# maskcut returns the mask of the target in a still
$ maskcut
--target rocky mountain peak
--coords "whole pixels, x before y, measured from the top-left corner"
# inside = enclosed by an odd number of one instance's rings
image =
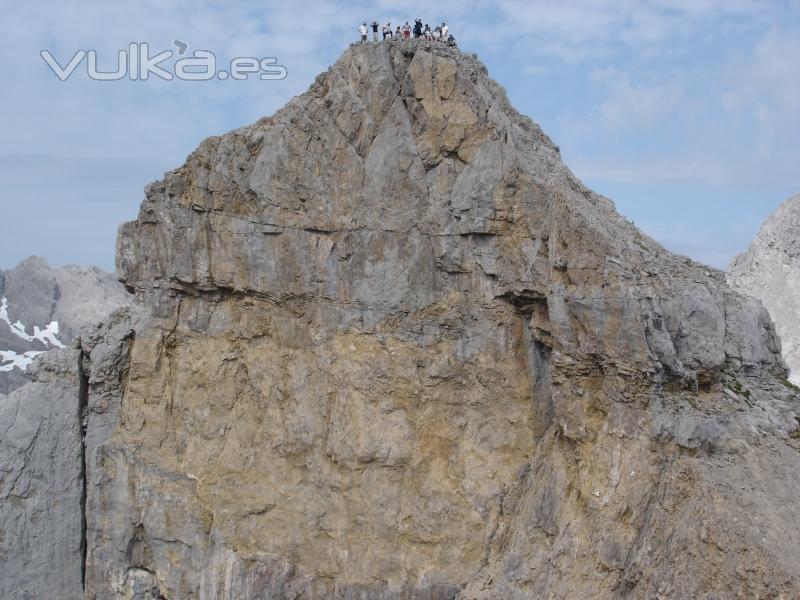
[[[0,506],[0,525],[10,523],[1,542],[0,594],[22,588],[28,595],[103,598],[339,598],[388,599],[792,597],[800,590],[800,547],[793,538],[798,512],[798,397],[781,382],[786,373],[773,325],[758,302],[731,291],[722,273],[666,251],[617,214],[611,202],[585,188],[563,164],[557,149],[532,121],[516,112],[476,58],[442,46],[414,40],[353,46],[305,92],[269,118],[203,142],[183,165],[148,187],[138,218],[119,229],[117,263],[122,280],[139,300],[128,312],[118,313],[79,349],[41,361],[37,382],[1,401],[0,423],[27,405],[26,420],[14,421],[0,453],[25,487],[23,498],[60,498],[58,473],[73,483],[57,521],[36,519],[43,509],[35,500]],[[28,457],[51,456],[52,437],[35,433],[59,407],[72,418],[58,443],[72,450],[56,467]],[[56,564],[46,581],[31,576],[43,564]],[[83,547],[82,561],[57,549]],[[38,539],[61,541],[42,548]]]

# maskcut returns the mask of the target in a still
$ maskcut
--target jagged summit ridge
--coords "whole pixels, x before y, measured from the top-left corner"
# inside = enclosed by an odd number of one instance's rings
[[[138,296],[135,308],[117,315],[81,347],[78,391],[63,385],[64,402],[86,407],[86,436],[64,440],[83,450],[85,501],[61,521],[83,520],[85,596],[100,598],[283,598],[440,599],[772,597],[797,595],[800,549],[794,538],[798,488],[797,397],[779,380],[786,375],[772,323],[757,301],[733,293],[719,272],[667,252],[619,216],[610,202],[585,188],[562,163],[557,149],[532,121],[516,112],[476,58],[414,41],[353,47],[308,89],[269,119],[203,142],[184,165],[149,187],[138,218],[120,229],[117,260],[122,281]],[[0,548],[17,562],[0,584],[47,598],[50,588],[32,577],[25,544]],[[38,462],[17,459],[40,498],[56,487]],[[13,432],[21,448],[39,444],[29,428]],[[54,359],[40,364],[43,380],[66,368]],[[70,583],[80,579],[65,565],[57,574]],[[5,401],[26,405],[19,392]],[[73,543],[65,527],[56,537]]]

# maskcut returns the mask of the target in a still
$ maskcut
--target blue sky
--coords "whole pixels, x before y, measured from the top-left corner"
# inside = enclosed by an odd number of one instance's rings
[[[566,163],[592,188],[616,201],[619,210],[668,247],[721,268],[748,245],[763,220],[783,200],[800,189],[800,0],[531,0],[439,0],[433,13],[429,2],[259,2],[161,1],[52,3],[36,1],[4,4],[0,24],[0,54],[5,76],[0,105],[0,268],[8,268],[30,254],[44,255],[53,264],[80,263],[112,268],[117,224],[135,217],[145,185],[181,163],[202,139],[251,122],[274,111],[304,89],[356,38],[356,27],[363,19],[398,22],[419,16],[431,23],[447,20],[463,51],[477,52],[519,110],[535,119],[561,148]],[[69,80],[60,82],[38,55],[45,48],[63,63],[78,49],[94,49],[107,65],[132,41],[148,41],[155,51],[169,50],[177,37],[226,61],[237,56],[274,57],[289,70],[287,79],[278,81],[90,81],[83,63]]]

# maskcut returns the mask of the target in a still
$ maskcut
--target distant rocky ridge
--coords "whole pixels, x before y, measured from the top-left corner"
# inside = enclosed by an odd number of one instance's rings
[[[0,401],[0,598],[323,600],[734,599],[800,597],[800,434],[800,397],[783,382],[787,373],[772,322],[758,301],[731,290],[722,273],[667,251],[616,213],[612,202],[586,188],[563,163],[557,147],[532,120],[518,113],[476,57],[421,40],[353,46],[303,94],[269,118],[201,143],[183,165],[147,187],[138,218],[119,229],[116,267],[137,300],[80,340],[80,347],[49,352],[34,363],[35,381]]]
[[[791,371],[790,381],[800,386],[800,194],[787,200],[767,219],[748,250],[733,260],[728,272],[728,279],[733,287],[759,299],[771,314],[782,342],[783,355]]]
[[[89,327],[100,322],[111,312],[130,303],[131,297],[113,275],[94,267],[69,266],[53,269],[44,258],[30,257],[11,270],[0,271],[0,393],[7,394],[30,380],[26,372],[33,359],[44,351],[71,345],[78,336]]]

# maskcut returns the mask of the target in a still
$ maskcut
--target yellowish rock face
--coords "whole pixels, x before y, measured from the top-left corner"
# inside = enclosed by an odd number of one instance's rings
[[[187,318],[202,300],[183,300],[175,330],[153,329],[135,340],[119,429],[109,443],[133,449],[153,470],[180,474],[191,480],[196,497],[182,499],[176,510],[184,513],[187,501],[243,559],[264,553],[293,559],[310,575],[345,578],[359,584],[381,578],[399,581],[423,579],[426,573],[442,581],[463,579],[478,571],[498,522],[504,498],[531,457],[535,400],[525,362],[521,322],[509,307],[499,303],[491,314],[496,326],[490,337],[465,348],[466,321],[490,315],[478,307],[467,317],[468,300],[454,295],[431,310],[448,333],[425,347],[408,340],[404,326],[413,321],[380,323],[371,331],[314,335],[325,326],[307,321],[299,331],[288,312],[264,302],[227,301],[214,306],[213,319],[226,322],[229,330],[215,335],[191,332]],[[164,526],[169,529],[169,506]]]

